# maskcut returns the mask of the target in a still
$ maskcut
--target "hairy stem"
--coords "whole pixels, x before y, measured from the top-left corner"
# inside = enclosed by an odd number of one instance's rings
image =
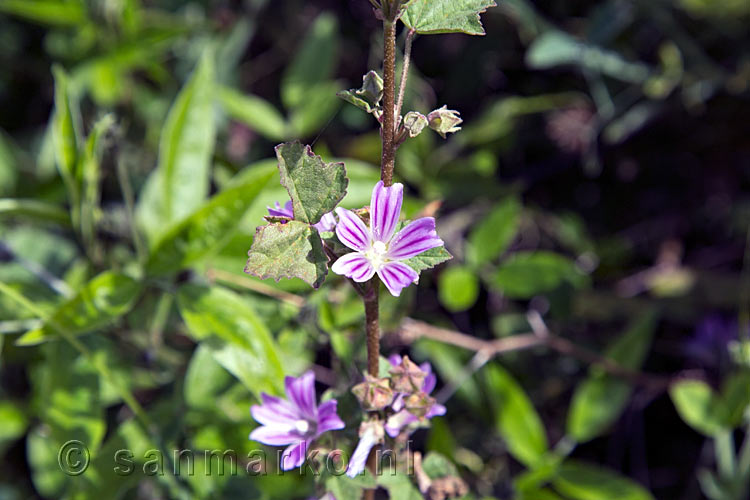
[[[367,344],[367,363],[369,375],[377,376],[379,371],[379,345],[380,341],[379,324],[379,307],[378,300],[379,282],[377,278],[373,278],[370,283],[368,291],[363,298],[365,307],[366,330]]]
[[[384,76],[382,147],[381,172],[381,178],[385,186],[390,186],[393,181],[393,172],[395,164],[395,146],[394,142],[395,128],[395,69],[396,25],[394,21],[384,20],[384,66],[383,70]]]
[[[415,30],[409,30],[406,37],[405,43],[404,56],[402,66],[402,70],[395,110],[395,116],[397,117],[401,116],[401,114],[408,76],[411,56],[412,44],[415,33]]]

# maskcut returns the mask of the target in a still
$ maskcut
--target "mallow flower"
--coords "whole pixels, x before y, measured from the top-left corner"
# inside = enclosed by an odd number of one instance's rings
[[[286,202],[282,208],[279,202],[275,202],[274,207],[267,206],[268,211],[270,216],[277,217],[286,217],[293,219],[294,217],[292,200]],[[336,221],[333,212],[328,212],[322,216],[319,222],[313,225],[319,232],[329,232],[333,231],[336,225]]]
[[[354,451],[350,460],[346,471],[346,475],[353,478],[362,472],[366,465],[367,459],[373,447],[382,442],[384,436],[382,423],[375,421],[370,421],[361,423],[360,432],[360,439],[357,446]]]
[[[391,407],[396,413],[390,416],[385,425],[385,430],[388,435],[393,438],[397,437],[402,430],[411,424],[419,421],[418,417],[414,415],[405,408],[404,397],[404,393],[399,393],[394,399]],[[426,362],[419,365],[419,367],[426,375],[421,388],[422,392],[429,395],[434,389],[436,385],[436,377],[432,370],[430,363]],[[427,410],[424,416],[427,419],[446,414],[446,409],[442,404],[434,403]],[[397,355],[392,355],[387,359],[393,367],[401,366],[402,358]]]
[[[325,432],[344,428],[345,424],[337,414],[337,401],[333,399],[324,402],[318,406],[316,400],[314,372],[309,371],[297,378],[285,377],[285,388],[288,400],[272,396],[265,393],[261,393],[262,405],[252,405],[251,410],[252,417],[262,425],[251,432],[249,438],[267,445],[276,446],[290,445],[284,450],[281,459],[281,470],[288,470],[301,466],[305,460],[308,448],[312,442]]]
[[[435,230],[435,219],[431,217],[424,217],[410,223],[397,233],[395,231],[399,220],[403,198],[403,185],[398,182],[386,188],[381,180],[373,189],[370,207],[370,228],[352,211],[339,207],[335,210],[339,220],[336,226],[336,234],[341,242],[354,251],[341,257],[332,265],[331,270],[335,273],[346,276],[356,282],[365,282],[377,274],[393,296],[399,296],[402,289],[418,281],[419,274],[403,261],[430,249],[444,245]]]

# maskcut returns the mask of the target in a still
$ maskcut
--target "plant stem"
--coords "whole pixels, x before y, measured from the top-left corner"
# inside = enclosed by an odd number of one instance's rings
[[[384,90],[384,95],[382,141],[381,178],[385,186],[390,186],[393,181],[393,172],[395,165],[395,147],[394,143],[395,127],[395,67],[396,25],[395,21],[384,20]]]
[[[402,109],[409,69],[413,39],[415,34],[415,30],[409,30],[406,37],[405,43],[404,56],[402,66],[402,70],[395,110],[395,117],[401,116]]]
[[[379,371],[379,346],[380,342],[379,323],[379,305],[378,301],[379,283],[375,277],[370,282],[369,289],[363,298],[365,307],[366,334],[367,340],[367,363],[369,375],[377,376]]]

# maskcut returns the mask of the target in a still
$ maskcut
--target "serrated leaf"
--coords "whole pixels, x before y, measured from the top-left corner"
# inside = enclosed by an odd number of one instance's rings
[[[403,261],[406,264],[419,273],[424,270],[432,268],[453,258],[453,257],[445,248],[441,246],[426,251],[414,257]]]
[[[245,272],[263,279],[272,278],[278,281],[282,278],[299,278],[316,288],[324,281],[328,271],[328,259],[323,249],[320,237],[316,229],[309,225],[298,221],[291,221],[285,224],[272,224],[259,227],[256,232],[252,246],[250,250]]]
[[[59,306],[51,315],[48,323],[37,329],[29,331],[16,341],[17,345],[23,346],[34,345],[50,340],[59,338],[59,328],[76,335],[93,331],[107,325],[129,311],[140,295],[143,287],[141,283],[127,276],[111,271],[107,271],[95,277],[89,282],[74,296]]]
[[[231,238],[242,217],[274,175],[272,168],[266,167],[251,173],[240,183],[224,190],[216,195],[197,211],[167,232],[156,244],[146,264],[146,273],[155,276],[168,274],[190,266],[219,248]]]
[[[139,222],[153,243],[165,228],[181,220],[195,209],[196,205],[205,199],[208,193],[211,161],[215,142],[216,129],[214,115],[214,65],[212,53],[207,51],[171,107],[160,138],[158,166],[149,178],[142,194],[138,209]]]
[[[267,329],[248,302],[236,293],[216,285],[209,288],[193,285],[183,285],[177,293],[179,309],[191,336],[212,352],[215,360],[236,377],[250,390],[257,395],[263,392],[278,394],[283,387],[284,370],[281,364],[276,345]]]
[[[578,442],[585,442],[603,433],[619,416],[627,404],[632,388],[628,382],[604,373],[592,367],[591,373],[587,379],[579,385],[572,399],[567,421],[567,433]],[[636,319],[626,332],[611,345],[605,353],[606,357],[631,370],[636,370],[640,368],[648,352],[656,325],[656,315],[650,311]]]
[[[480,14],[485,12],[487,8],[495,6],[494,0],[414,0],[407,7],[401,18],[402,22],[411,29],[421,34],[463,33],[471,35],[481,35],[485,34],[480,18]]]
[[[490,392],[495,414],[497,430],[503,438],[510,453],[522,463],[530,467],[539,463],[548,450],[548,443],[544,427],[539,416],[527,395],[511,375],[497,363],[493,363],[486,368],[485,375]]]
[[[312,224],[319,222],[322,216],[332,211],[345,196],[348,182],[345,168],[343,163],[325,163],[320,156],[315,155],[309,146],[303,146],[299,141],[281,144],[275,148],[282,185],[286,188],[292,201],[295,220]]]
[[[552,481],[554,487],[567,497],[576,500],[653,500],[653,496],[644,488],[637,483],[609,469],[594,465],[571,460],[563,463],[559,468],[555,477]]]

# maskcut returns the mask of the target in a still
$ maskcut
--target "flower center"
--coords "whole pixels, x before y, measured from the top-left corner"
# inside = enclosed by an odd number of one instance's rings
[[[387,252],[387,247],[385,243],[381,241],[375,241],[370,249],[365,254],[368,259],[373,267],[377,270],[387,261],[385,255]]]
[[[299,420],[295,422],[295,429],[301,434],[305,434],[309,432],[310,428],[310,423],[306,420]]]

